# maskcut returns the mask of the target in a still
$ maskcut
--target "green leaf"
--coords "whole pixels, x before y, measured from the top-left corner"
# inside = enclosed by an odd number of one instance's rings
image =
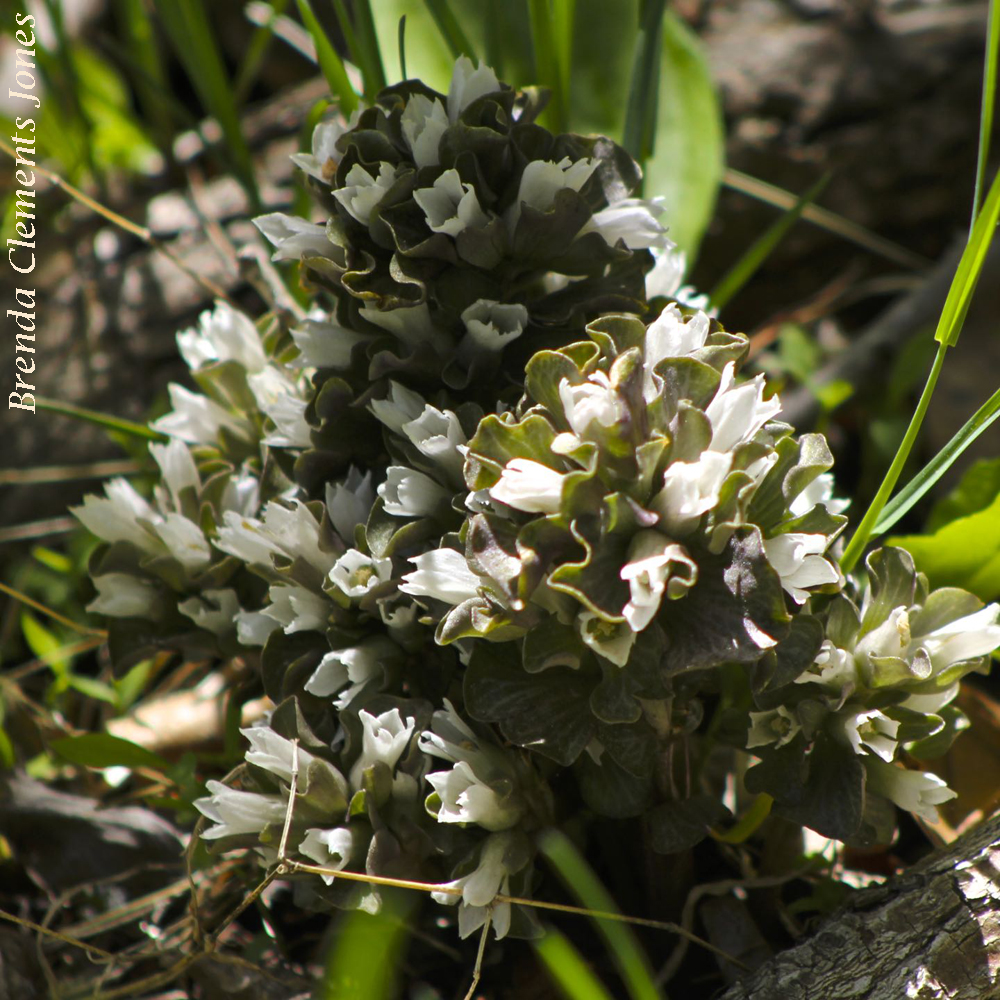
[[[689,28],[670,10],[663,19],[664,51],[661,65],[654,152],[645,165],[644,196],[664,196],[667,209],[666,219],[670,237],[693,260],[712,213],[723,170],[724,136],[720,107],[700,42]]]
[[[619,912],[611,895],[598,879],[572,842],[562,833],[554,829],[548,829],[539,838],[540,849],[581,904],[592,910],[615,913]],[[594,922],[619,970],[632,1000],[662,1000],[654,982],[648,961],[630,928],[623,923],[594,916]]]
[[[880,534],[888,530],[914,506],[943,475],[968,447],[987,429],[994,423],[1000,414],[1000,390],[998,390],[976,412],[925,467],[885,506],[873,530],[873,534]],[[928,523],[929,530],[933,530],[940,524]]]
[[[205,110],[216,118],[225,138],[225,146],[241,182],[255,204],[260,204],[252,157],[244,137],[233,90],[203,0],[156,0],[156,10],[175,51]]]
[[[454,63],[454,56],[423,0],[380,0],[372,6],[376,33],[379,38],[392,38],[402,16],[406,16],[407,64],[407,78],[420,80],[441,92],[447,93]],[[403,79],[402,70],[398,63],[398,54],[388,50],[383,55],[388,78],[398,80]]]
[[[678,853],[693,847],[707,836],[711,827],[732,816],[730,812],[715,796],[700,794],[684,800],[668,802],[659,806],[649,814],[650,844],[657,853],[666,854]]]
[[[935,339],[946,346],[954,346],[957,342],[988,251],[1000,220],[1000,171],[998,171],[973,228],[952,282],[935,334]]]
[[[992,132],[994,107],[997,85],[998,61],[1000,61],[1000,0],[990,0],[988,15],[978,152],[971,225],[974,228],[982,197],[982,191],[989,154],[990,138]]]
[[[115,766],[125,766],[131,768],[148,768],[161,772],[169,770],[170,764],[157,754],[130,741],[104,733],[87,733],[79,736],[57,739],[51,743],[51,748],[57,755],[74,764],[96,768]]]
[[[815,201],[828,184],[832,174],[828,171],[814,184],[750,246],[733,266],[719,281],[710,294],[710,301],[715,308],[721,310],[751,278],[776,248],[799,219],[806,207]]]
[[[534,948],[552,977],[569,1000],[612,1000],[611,996],[591,971],[588,965],[566,937],[555,928],[548,928],[543,938],[533,943]]]
[[[661,61],[661,45],[663,16],[666,9],[666,0],[647,0],[641,6],[641,21],[636,42],[636,55],[630,85],[623,132],[623,145],[639,163],[643,162],[652,154],[655,142],[658,84]]]
[[[968,516],[956,518],[933,533],[921,535],[898,536],[888,539],[889,543],[910,551],[917,568],[926,574],[933,587],[952,586],[968,590],[987,602],[1000,596],[1000,493],[989,506]]]
[[[927,532],[932,532],[959,518],[979,512],[989,506],[1000,493],[1000,458],[980,460],[968,468],[956,487],[946,496],[937,501],[932,509],[925,527]]]
[[[560,63],[551,0],[527,0],[531,25],[531,34],[535,57],[535,83],[550,89],[550,101],[539,120],[554,132],[561,133],[567,130],[565,83],[566,79]]]
[[[309,0],[296,0],[303,22],[316,44],[317,60],[332,93],[338,98],[340,109],[346,118],[358,107],[358,97],[350,83],[343,63],[316,17]]]
[[[22,610],[20,620],[23,637],[30,650],[36,657],[45,661],[50,665],[55,673],[62,675],[69,669],[69,662],[63,654],[65,647],[64,643],[53,633],[46,628],[38,619],[25,610]]]
[[[110,430],[145,439],[160,442],[168,440],[167,436],[144,425],[127,420],[59,401],[36,397],[36,407],[40,410],[57,413],[100,426]]]
[[[69,674],[67,678],[68,686],[89,698],[115,705],[118,701],[116,693],[112,686],[104,682],[80,674]]]
[[[451,9],[447,0],[424,0],[424,4],[434,21],[454,58],[464,55],[475,61],[476,55],[474,48]]]

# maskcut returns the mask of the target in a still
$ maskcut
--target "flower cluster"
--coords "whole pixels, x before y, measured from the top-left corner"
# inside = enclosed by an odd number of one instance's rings
[[[899,767],[901,752],[922,757],[944,750],[963,722],[952,702],[960,679],[1000,643],[999,609],[956,589],[929,592],[904,552],[888,549],[869,557],[869,580],[843,580],[834,554],[845,504],[834,498],[830,453],[822,434],[795,435],[761,375],[743,377],[748,338],[726,331],[683,279],[683,261],[665,238],[660,205],[634,198],[639,168],[610,140],[551,135],[534,122],[537,103],[460,58],[447,96],[412,80],[388,89],[351,121],[319,124],[311,153],[296,156],[328,218],[322,224],[274,214],[257,221],[281,259],[296,261],[315,303],[302,321],[261,328],[223,304],[177,338],[199,392],[171,386],[172,411],[152,425],[167,441],[149,446],[160,471],[151,501],[120,479],[75,512],[104,543],[93,559],[94,611],[112,617],[113,653],[121,663],[151,647],[240,656],[259,668],[261,688],[276,706],[264,723],[248,730],[247,775],[238,789],[212,781],[198,807],[210,823],[202,835],[224,847],[252,847],[271,865],[287,819],[289,856],[329,871],[296,884],[309,906],[357,903],[331,872],[346,869],[433,883],[465,936],[491,918],[497,934],[533,932],[531,916],[495,899],[533,891],[533,833],[570,816],[645,817],[653,849],[671,851],[693,843],[724,814],[712,777],[678,783],[672,750],[728,743],[731,763],[754,756],[745,787],[771,795],[783,816],[845,840],[885,836],[889,801],[927,818],[950,793],[935,776]],[[374,888],[360,905],[379,906]]]

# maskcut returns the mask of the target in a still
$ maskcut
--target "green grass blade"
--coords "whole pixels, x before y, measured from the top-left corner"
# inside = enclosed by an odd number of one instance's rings
[[[383,891],[382,909],[373,915],[358,909],[346,915],[338,928],[326,961],[325,971],[313,992],[313,1000],[393,1000],[398,994],[398,981],[401,963],[407,940],[406,917],[415,904],[415,898],[409,894],[394,894]]]
[[[286,10],[289,0],[270,0],[271,13],[267,21],[256,29],[247,46],[245,55],[237,73],[234,85],[235,99],[238,106],[243,105],[257,77],[265,55],[274,37],[274,23]]]
[[[711,304],[721,310],[758,270],[799,219],[808,204],[813,203],[827,185],[832,175],[828,171],[814,184],[752,244],[737,262],[720,280],[710,295]]]
[[[359,51],[362,55],[361,65],[365,94],[370,100],[387,86],[378,37],[375,29],[370,0],[354,0],[353,8],[356,20],[355,29]]]
[[[670,9],[663,16],[663,42],[659,73],[653,155],[644,165],[645,174],[644,193],[645,197],[664,196],[670,237],[687,255],[692,264],[702,236],[712,216],[724,165],[724,134],[720,106],[700,40]]]
[[[127,435],[153,441],[168,441],[167,436],[151,429],[145,425],[59,401],[36,397],[35,404],[37,409],[56,413]]]
[[[398,55],[400,67],[400,75],[403,80],[408,79],[407,73],[405,51],[406,14],[400,16],[397,37],[398,51]]]
[[[652,154],[655,143],[658,79],[661,58],[663,17],[666,7],[666,0],[646,0],[641,9],[639,31],[636,41],[636,56],[630,86],[623,133],[623,145],[634,158],[641,164]]]
[[[573,43],[575,22],[576,0],[552,0],[552,18],[555,56],[561,91],[564,96],[566,122],[569,129],[569,114],[568,110],[573,62]]]
[[[226,150],[233,163],[234,171],[256,206],[260,203],[251,154],[244,138],[234,93],[208,16],[202,0],[156,0],[156,8],[161,22],[205,110],[216,119],[223,133]]]
[[[454,59],[464,54],[475,61],[477,57],[474,48],[469,40],[460,23],[452,11],[447,0],[424,0],[424,4],[449,48]]]
[[[611,896],[567,837],[559,831],[550,829],[543,834],[539,842],[540,849],[560,875],[568,887],[584,906],[596,911],[617,912],[617,908]],[[653,979],[647,960],[631,930],[623,923],[594,917],[594,921],[618,967],[632,1000],[661,1000]]]
[[[998,171],[976,221],[952,283],[935,334],[935,339],[946,346],[954,346],[957,342],[988,251],[1000,220],[1000,171]]]
[[[998,390],[976,412],[925,467],[886,505],[873,530],[876,535],[888,531],[926,494],[972,443],[1000,417],[1000,390]]]
[[[541,960],[568,1000],[612,1000],[610,995],[585,962],[579,953],[562,933],[552,928],[548,928],[544,937],[534,943],[535,949]]]
[[[990,138],[992,131],[995,99],[997,84],[997,64],[1000,59],[1000,0],[991,0],[988,13],[985,58],[977,166],[970,231],[974,228],[980,208],[989,152]]]
[[[549,102],[539,121],[557,133],[567,131],[567,113],[566,97],[560,72],[559,59],[551,0],[528,0],[532,39],[535,56],[535,83],[550,89]]]
[[[173,121],[163,97],[169,90],[166,71],[163,64],[162,54],[143,0],[117,0],[116,13],[123,34],[128,41],[129,54],[132,58],[129,67],[132,80],[144,120],[148,122],[162,151],[168,150],[174,134]]]
[[[317,61],[334,96],[338,99],[340,108],[345,117],[350,115],[358,106],[358,98],[349,81],[342,60],[335,50],[313,11],[309,0],[296,0],[303,23],[313,39],[316,47]]]

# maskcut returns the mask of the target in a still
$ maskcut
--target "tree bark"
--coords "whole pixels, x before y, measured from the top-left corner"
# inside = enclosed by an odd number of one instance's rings
[[[858,893],[847,907],[828,920],[812,938],[781,954],[726,991],[719,1000],[936,1000],[989,1000],[1000,997],[1000,814],[955,841],[945,852],[936,853],[885,884]]]

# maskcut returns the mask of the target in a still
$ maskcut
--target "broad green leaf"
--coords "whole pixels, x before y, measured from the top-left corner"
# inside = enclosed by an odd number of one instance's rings
[[[540,849],[581,904],[592,910],[617,913],[618,909],[608,890],[603,886],[577,849],[564,834],[554,829],[548,829],[539,839]],[[660,1000],[659,992],[654,983],[648,961],[630,928],[623,923],[594,916],[594,921],[608,948],[628,989],[628,995],[634,1000]]]
[[[144,767],[163,772],[171,766],[159,755],[130,741],[104,733],[87,733],[79,736],[57,739],[51,743],[51,749],[59,756],[72,763],[88,767],[101,768],[113,766],[124,766],[132,768]]]
[[[713,211],[724,164],[724,136],[720,107],[705,57],[697,37],[675,14],[668,10],[663,21],[664,51],[661,65],[654,150],[652,157],[645,165],[644,196],[664,196],[670,238],[693,260]]]
[[[563,934],[554,928],[548,928],[544,937],[534,943],[534,948],[552,977],[569,1000],[612,1000],[611,996],[596,977],[580,954]]]
[[[976,439],[995,422],[1000,414],[1000,390],[998,390],[963,426],[928,464],[886,505],[875,526],[873,533],[878,535],[888,530],[916,504]],[[941,524],[930,523],[927,528],[932,531]],[[988,500],[980,506],[987,506]]]
[[[933,533],[922,535],[899,536],[889,539],[889,543],[903,547],[911,553],[917,569],[927,574],[932,587],[953,586],[968,590],[987,602],[1000,596],[1000,493],[990,505],[973,514],[953,520]]]
[[[1000,493],[1000,458],[980,460],[968,468],[955,488],[946,496],[940,499],[933,507],[925,527],[926,532],[934,532],[955,520],[978,512],[989,506]]]

